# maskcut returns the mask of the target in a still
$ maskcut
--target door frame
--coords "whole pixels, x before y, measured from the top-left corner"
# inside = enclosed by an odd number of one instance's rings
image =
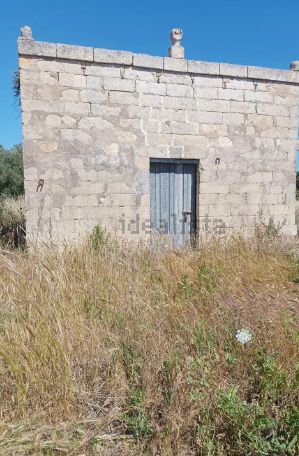
[[[187,164],[191,164],[195,165],[196,168],[195,173],[196,178],[195,179],[195,216],[194,221],[195,219],[194,228],[194,233],[192,233],[195,238],[197,238],[198,234],[198,225],[199,203],[199,196],[198,192],[200,180],[200,176],[199,172],[200,168],[200,160],[198,159],[176,158],[160,158],[150,157],[150,165],[152,163]],[[150,170],[150,166],[149,167],[149,172]]]

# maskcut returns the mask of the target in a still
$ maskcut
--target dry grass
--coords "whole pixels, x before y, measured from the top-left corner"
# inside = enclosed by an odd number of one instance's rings
[[[24,196],[21,196],[17,198],[9,197],[0,197],[0,244],[5,245],[7,248],[22,247],[25,245],[25,221],[24,200]]]
[[[121,246],[97,236],[80,247],[67,247],[62,251],[51,249],[23,254],[2,251],[0,258],[0,392],[0,455],[94,455],[192,455],[297,454],[296,434],[299,426],[298,395],[298,291],[294,282],[299,267],[282,242],[233,240],[225,246],[215,241],[197,251],[156,253],[141,247],[136,248]],[[253,332],[253,341],[244,347],[235,340],[236,330],[245,327]]]
[[[17,224],[23,225],[24,221],[24,196],[21,196],[17,198],[10,197],[0,198],[0,226],[6,227]]]

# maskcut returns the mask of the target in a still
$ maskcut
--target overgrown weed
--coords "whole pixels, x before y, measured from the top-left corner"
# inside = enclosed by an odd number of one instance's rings
[[[23,254],[6,252],[0,258],[0,388],[0,455],[55,454],[95,454],[95,447],[108,448],[124,455],[245,455],[297,455],[298,451],[298,292],[294,279],[298,273],[298,264],[283,239],[237,239],[222,243],[215,241],[204,244],[197,250],[153,252],[142,246],[136,247],[121,246],[99,228],[81,247],[50,248]],[[236,330],[246,327],[252,331],[252,341],[242,346],[236,339]]]

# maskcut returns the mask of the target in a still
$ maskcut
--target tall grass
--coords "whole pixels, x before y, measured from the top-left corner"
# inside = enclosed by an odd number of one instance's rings
[[[298,288],[298,264],[282,241],[237,239],[224,245],[215,241],[202,246],[198,251],[170,252],[154,252],[142,247],[123,247],[98,232],[81,247],[66,247],[62,250],[51,249],[24,254],[3,251],[0,256],[0,455],[102,454],[107,455],[298,455],[299,410],[298,405]],[[252,341],[243,345],[236,340],[236,332],[244,327],[252,333]]]
[[[12,247],[17,247],[25,244],[25,221],[24,200],[24,196],[20,196],[16,198],[8,196],[2,197],[0,199],[0,244]]]

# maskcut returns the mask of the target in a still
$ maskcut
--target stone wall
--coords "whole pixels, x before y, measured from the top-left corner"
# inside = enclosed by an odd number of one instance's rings
[[[149,158],[187,158],[199,160],[198,210],[198,232],[215,231],[220,220],[226,232],[252,230],[260,214],[265,221],[273,216],[275,223],[283,223],[283,230],[290,235],[296,234],[295,219],[295,149],[297,105],[299,90],[299,72],[159,57],[75,46],[37,42],[25,36],[18,41],[21,86],[27,231],[28,240],[52,241],[75,240],[89,232],[98,224],[117,234],[124,233],[130,240],[148,237],[149,216]],[[136,220],[136,213],[140,218],[139,229],[129,220]]]

